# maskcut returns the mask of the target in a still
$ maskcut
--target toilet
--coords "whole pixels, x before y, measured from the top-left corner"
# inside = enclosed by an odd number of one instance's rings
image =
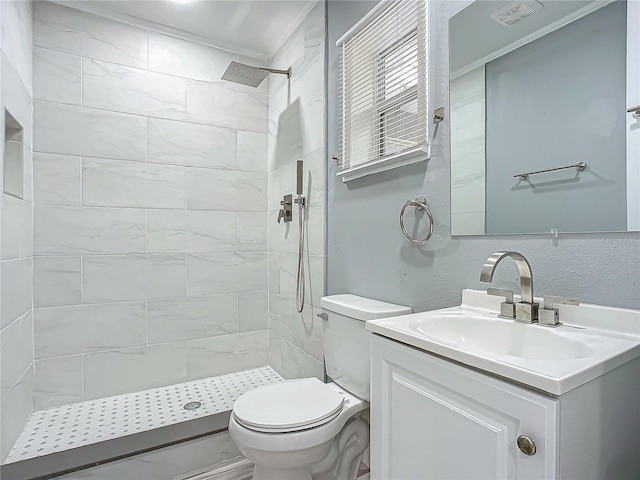
[[[303,378],[259,387],[243,394],[235,402],[229,422],[229,432],[241,453],[255,463],[253,480],[322,480],[326,479],[351,480],[356,478],[359,462],[369,443],[368,415],[370,395],[369,335],[365,329],[366,321],[412,313],[411,308],[347,294],[323,297],[321,301],[324,336],[324,353],[326,372],[332,383],[324,383],[316,378]]]

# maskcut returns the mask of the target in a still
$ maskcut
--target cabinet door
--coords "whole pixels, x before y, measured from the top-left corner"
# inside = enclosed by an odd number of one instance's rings
[[[371,472],[373,479],[477,480],[486,479],[557,479],[557,400],[530,391],[387,339],[372,335]],[[536,454],[529,456],[521,452],[517,445],[517,438],[525,434],[536,444]]]

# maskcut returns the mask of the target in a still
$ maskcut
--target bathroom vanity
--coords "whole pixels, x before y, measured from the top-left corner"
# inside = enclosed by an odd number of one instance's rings
[[[478,291],[465,290],[459,307],[370,322],[366,325],[372,334],[371,472],[374,479],[404,478],[421,479],[636,479],[640,477],[640,311],[586,305],[576,306],[563,305],[559,311],[564,325],[555,328],[497,318],[500,300]]]

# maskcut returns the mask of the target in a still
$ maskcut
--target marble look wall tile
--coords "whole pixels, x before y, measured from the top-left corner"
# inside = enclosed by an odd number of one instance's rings
[[[323,204],[312,204],[306,208],[307,221],[305,236],[307,240],[306,253],[312,255],[323,255],[324,247],[324,208]],[[269,252],[297,253],[298,246],[298,242],[297,228],[282,229],[277,223],[269,222]],[[294,208],[293,215],[292,225],[297,225],[297,218],[298,212]],[[277,211],[270,211],[270,219],[277,215]]]
[[[183,210],[149,210],[147,214],[147,247],[149,253],[195,253],[230,252],[236,251],[237,232],[236,221],[236,214],[231,212],[190,211]]]
[[[100,305],[82,305],[34,309],[34,331],[35,357],[39,359],[109,350],[142,345],[146,345],[146,315],[145,302],[132,302],[130,303],[115,303]]]
[[[451,131],[451,143],[456,144],[480,137],[484,137],[485,131],[485,107],[484,102],[476,102],[461,106],[451,112],[451,122],[457,127]]]
[[[184,442],[133,456],[128,457],[58,477],[59,480],[112,480],[116,479],[125,480],[150,480],[171,480],[188,478],[195,472],[208,472],[216,470],[216,464],[227,461],[241,455],[227,431]],[[242,480],[241,476],[236,476],[234,472],[229,472],[231,476],[227,476],[228,480]]]
[[[90,59],[83,59],[82,72],[82,101],[84,106],[135,114],[184,120],[186,116],[186,90],[187,80],[167,75]]]
[[[451,178],[455,180],[465,177],[475,175],[485,174],[485,140],[483,135],[478,137],[464,142],[451,145]]]
[[[269,291],[291,299],[295,299],[296,293],[297,261],[297,254],[289,253],[281,253],[271,252],[269,259]],[[313,306],[319,306],[321,298],[324,292],[324,262],[322,256],[305,255],[304,268],[306,287],[305,304]]]
[[[320,99],[313,102],[308,106],[304,107],[301,111],[303,127],[303,155],[307,155],[323,147],[324,137],[324,100]]]
[[[268,213],[264,212],[241,212],[237,214],[237,243],[237,252],[258,251],[268,251]]]
[[[1,442],[0,458],[4,460],[10,451],[32,412],[33,408],[33,368],[28,368],[17,384],[8,392],[1,404],[0,409],[0,416],[2,417]]]
[[[234,170],[236,169],[236,132],[232,130],[206,125],[161,119],[148,118],[147,154],[150,162]]]
[[[34,71],[33,86],[33,93],[34,99],[77,105],[81,105],[81,62],[81,58],[51,50],[34,47],[33,52]]]
[[[35,2],[33,40],[35,45],[76,55],[98,59],[135,67],[146,68],[147,64],[147,34],[146,30],[130,26],[98,16],[82,12],[78,10],[47,2]]]
[[[303,118],[297,101],[294,101],[279,117],[276,124],[270,133],[269,144],[269,150],[268,169],[270,172],[276,170],[289,163],[299,159],[303,156],[304,131]]]
[[[299,100],[300,108],[304,108],[310,105],[315,101],[322,97],[324,93],[324,82],[318,81],[319,78],[323,78],[324,72],[324,62],[320,61],[305,64],[305,70],[301,72],[301,68],[297,68],[297,74],[292,76],[289,97],[292,100]]]
[[[454,214],[459,213],[484,212],[485,198],[485,176],[482,174],[457,179],[453,179],[451,187],[451,212]]]
[[[281,208],[280,202],[285,194],[295,194],[297,186],[297,162],[293,161],[268,174],[269,194],[269,210],[272,211]],[[308,161],[303,164],[303,194],[308,197],[309,189],[312,185],[315,187],[315,182],[311,182],[311,175],[309,168],[311,162]]]
[[[485,227],[485,212],[475,212],[473,213],[453,213],[451,216],[451,233],[457,235],[484,235],[486,230]]]
[[[187,272],[187,291],[189,296],[216,294],[262,290],[266,290],[268,281],[267,276],[267,253],[221,253],[219,254],[203,254],[187,256],[188,267]]]
[[[83,280],[84,302],[89,303],[115,302],[120,301],[178,297],[185,296],[186,263],[184,255],[126,255],[121,256],[89,256],[83,257]]]
[[[254,292],[238,293],[238,331],[242,332],[268,329],[268,316],[269,312],[268,305],[268,291],[258,291]]]
[[[193,81],[189,81],[187,95],[187,120],[195,122],[236,129],[263,133],[267,133],[268,96],[235,89],[232,85]]]
[[[37,410],[83,401],[82,371],[82,355],[75,355],[48,359],[36,360],[34,364],[34,407]]]
[[[478,102],[484,102],[485,94],[485,76],[484,65],[468,72],[463,75],[451,80],[450,89],[450,108],[454,110],[466,105]]]
[[[187,353],[184,343],[166,343],[166,344],[147,346],[84,355],[84,392],[85,400],[104,397],[148,389],[187,381]]]
[[[308,254],[313,255],[324,255],[324,237],[325,225],[324,204],[311,204],[307,210],[308,219],[307,224]]]
[[[229,171],[194,168],[187,168],[187,209],[242,211],[266,211],[267,203],[267,174],[258,173]]]
[[[82,303],[81,276],[81,257],[33,257],[33,301],[34,307],[46,307],[70,305],[76,305]]]
[[[0,283],[1,287],[0,300],[0,316],[1,320],[0,328],[4,328],[15,320],[24,315],[32,308],[32,258],[26,258],[24,259],[9,260],[1,262],[1,276]]]
[[[95,254],[145,253],[145,212],[141,210],[108,208],[98,208],[55,206],[36,206],[35,214],[34,251],[36,255],[70,255]]]
[[[26,200],[24,193],[24,188],[25,180],[24,175],[25,169],[23,153],[25,148],[21,141],[15,141],[10,139],[8,134],[4,142],[2,178],[3,182],[3,192],[12,194],[18,198]]]
[[[302,159],[305,167],[304,184],[304,191],[309,204],[323,204],[324,200],[325,150],[323,148],[307,155]]]
[[[222,82],[221,77],[231,61],[238,61],[238,55],[230,52],[153,32],[149,32],[148,54],[149,70],[191,79],[212,82]]]
[[[163,208],[176,208],[183,209],[185,205],[185,171],[184,167],[133,162],[83,158],[83,205],[99,206]]]
[[[34,189],[33,180],[34,175],[33,168],[33,155],[31,149],[27,146],[23,144],[23,167],[24,171],[23,182],[23,199],[33,205],[34,196],[33,189]]]
[[[81,157],[40,153],[35,153],[33,157],[34,173],[34,202],[38,205],[68,205],[75,206],[81,204]]]
[[[18,382],[27,369],[33,361],[33,314],[29,312],[5,328],[0,333],[0,362],[1,374],[0,379],[1,393],[1,398],[4,399],[6,395]]]
[[[33,37],[32,7],[31,2],[17,1],[6,1],[2,3],[2,15],[0,18],[1,41],[2,49],[11,63],[18,73],[21,80],[29,92],[32,90],[32,35]]]
[[[305,308],[302,313],[297,313],[295,305],[295,299],[285,297],[271,293],[269,297],[269,328],[274,332],[287,341],[303,351],[319,360],[322,360],[322,343],[323,333],[322,320],[315,315],[315,313],[320,313],[320,309]]]
[[[23,134],[22,139],[25,145],[32,147],[33,127],[33,103],[31,94],[15,68],[4,53],[0,54],[1,61],[2,81],[0,84],[0,92],[4,108],[16,119],[23,129]],[[7,2],[2,5],[8,4],[14,2]]]
[[[269,351],[269,356],[270,364],[280,375],[286,379],[291,379],[311,377],[315,377],[324,381],[324,370],[323,363],[317,360],[291,344],[273,332],[270,332]]]
[[[259,172],[267,172],[268,162],[268,138],[266,134],[253,132],[237,131],[237,170]]]
[[[145,161],[146,157],[146,126],[144,117],[74,106],[34,101],[34,151],[41,152],[119,159]]]
[[[148,335],[149,343],[173,342],[228,334],[237,332],[237,298],[235,294],[201,297],[194,297],[148,301]]]
[[[33,210],[31,205],[23,200],[2,193],[0,201],[0,219],[1,227],[0,231],[1,253],[1,260],[29,257],[33,254]]]
[[[193,379],[219,375],[260,367],[268,364],[268,330],[244,333],[191,340],[187,342],[188,358],[188,367],[189,377]]]

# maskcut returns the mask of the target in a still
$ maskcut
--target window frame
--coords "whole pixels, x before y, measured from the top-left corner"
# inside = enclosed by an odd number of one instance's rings
[[[432,46],[436,40],[435,31],[430,27],[432,10],[431,2],[427,0],[417,0],[424,9],[424,34],[420,26],[415,27],[382,51],[378,53],[378,65],[382,58],[390,54],[406,42],[407,37],[416,37],[418,41],[424,41],[425,58],[418,58],[418,68],[424,68],[426,88],[423,93],[419,92],[417,84],[377,104],[372,114],[376,115],[376,123],[379,129],[376,157],[355,166],[339,163],[344,159],[339,159],[337,173],[345,183],[362,177],[390,170],[402,166],[429,160],[431,156],[431,146],[435,131],[435,125],[430,114],[432,97],[431,93],[434,73],[431,69]],[[425,105],[425,142],[396,154],[385,154],[383,116],[394,108],[422,99],[420,95],[424,95]],[[336,46],[341,49],[340,62],[344,62],[344,49],[347,42],[370,24],[378,20],[385,12],[387,8],[398,2],[398,0],[383,0],[371,11],[347,32],[336,42]],[[346,141],[344,130],[346,122],[346,105],[345,98],[340,98],[338,114],[343,131],[339,132],[339,149],[342,154],[351,147]],[[339,81],[340,93],[344,96],[345,82],[344,64],[342,65]],[[375,87],[379,88],[383,80],[378,80]],[[404,98],[400,102],[394,101],[399,98]],[[337,158],[338,152],[333,157]]]

